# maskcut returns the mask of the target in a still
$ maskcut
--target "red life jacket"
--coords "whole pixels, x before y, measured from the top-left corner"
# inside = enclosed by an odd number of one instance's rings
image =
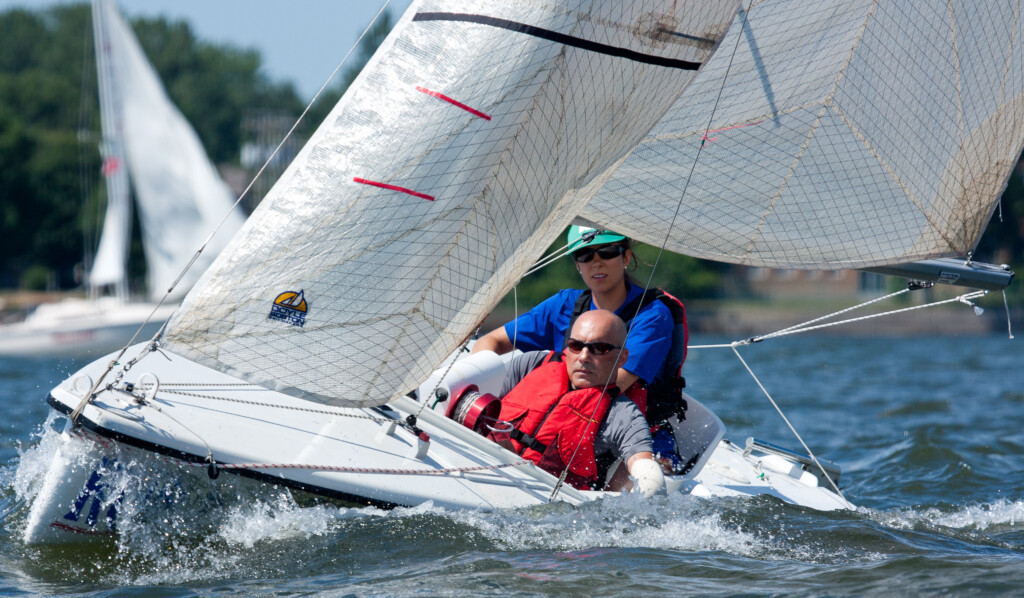
[[[555,476],[560,476],[570,462],[565,480],[576,489],[593,489],[599,479],[594,447],[596,435],[618,393],[614,386],[603,392],[601,387],[570,390],[570,381],[561,353],[551,352],[542,364],[529,373],[502,399],[499,420],[511,423],[514,427],[511,438],[514,451]]]

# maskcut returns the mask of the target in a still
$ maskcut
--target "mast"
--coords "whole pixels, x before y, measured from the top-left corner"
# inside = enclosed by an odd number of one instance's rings
[[[113,90],[116,74],[110,55],[112,50],[102,3],[107,0],[92,0],[92,11],[100,104],[102,139],[100,150],[102,161],[102,174],[106,182],[107,204],[100,243],[87,283],[91,297],[95,297],[103,286],[112,285],[116,296],[123,301],[128,300],[128,287],[126,265],[130,241],[131,211],[128,174],[123,141],[123,123],[118,96]]]

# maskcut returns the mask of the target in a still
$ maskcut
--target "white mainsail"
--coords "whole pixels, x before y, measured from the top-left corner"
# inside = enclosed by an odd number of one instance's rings
[[[128,174],[122,141],[124,126],[121,118],[120,97],[111,87],[115,78],[109,57],[111,49],[107,44],[95,43],[101,116],[102,142],[100,146],[107,201],[100,242],[87,280],[92,293],[105,285],[115,285],[115,293],[122,301],[127,300],[128,288],[126,267],[129,249],[131,225],[131,205]],[[93,3],[93,31],[95,41],[107,38],[107,12],[100,9],[97,1]]]
[[[130,223],[127,183],[129,171],[139,213],[146,261],[149,293],[154,300],[161,298],[206,238],[231,210],[222,230],[178,286],[171,300],[178,300],[183,296],[243,222],[243,216],[231,207],[234,202],[232,193],[209,160],[194,130],[170,99],[132,32],[110,0],[94,0],[93,9],[105,144],[104,167],[108,188],[108,208],[99,252],[90,279],[93,286],[115,282],[119,267],[122,278]]]
[[[164,344],[174,352],[283,392],[332,404],[377,405],[410,391],[462,342],[603,183],[619,161],[666,112],[713,51],[737,9],[733,0],[647,1],[491,2],[438,1],[416,2],[284,175],[170,322]]]
[[[837,3],[764,1],[746,2],[720,49],[686,92],[581,213],[586,220],[676,252],[719,261],[780,268],[854,268],[966,253],[976,245],[1024,145],[1024,16],[1021,2],[892,2],[864,0]]]

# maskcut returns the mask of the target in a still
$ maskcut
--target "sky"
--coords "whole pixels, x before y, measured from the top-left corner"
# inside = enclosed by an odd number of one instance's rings
[[[123,15],[129,19],[140,17],[154,18],[162,16],[174,21],[187,21],[198,38],[207,42],[257,49],[261,54],[265,71],[272,80],[278,82],[291,81],[302,98],[308,100],[316,93],[355,43],[362,32],[387,0],[115,0]],[[0,0],[0,12],[15,7],[37,9],[74,2],[67,0]],[[396,18],[404,12],[412,0],[391,0],[387,8]]]

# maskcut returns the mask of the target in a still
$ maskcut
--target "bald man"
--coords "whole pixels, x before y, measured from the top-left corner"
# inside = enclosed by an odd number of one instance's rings
[[[617,458],[625,462],[641,493],[648,497],[661,489],[664,480],[660,466],[653,460],[651,438],[647,422],[637,406],[630,399],[619,395],[616,379],[617,372],[629,355],[625,348],[626,326],[616,314],[608,310],[599,309],[584,312],[574,324],[564,352],[539,351],[522,354],[511,361],[502,390],[500,421],[510,423],[515,427],[507,434],[492,434],[494,439],[558,477],[567,469],[566,481],[578,489],[602,489],[604,483],[599,474],[597,462],[610,462]]]

